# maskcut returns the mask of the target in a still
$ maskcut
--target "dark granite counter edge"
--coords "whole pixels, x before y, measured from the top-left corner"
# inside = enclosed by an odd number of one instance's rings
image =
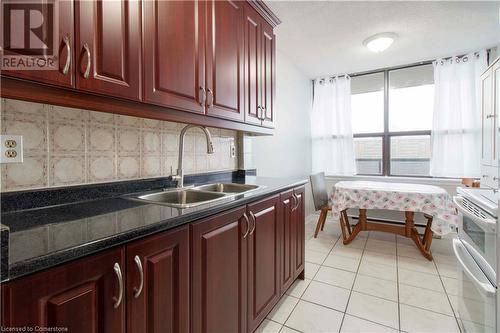
[[[282,192],[288,189],[306,184],[308,181],[304,179],[292,182],[282,186],[275,187],[269,190],[264,189],[254,195],[244,197],[199,211],[173,218],[132,230],[113,236],[94,241],[75,247],[62,250],[43,256],[9,265],[8,276],[2,276],[0,282],[6,282],[71,261],[79,259],[117,246],[121,246],[132,241],[140,239],[159,232],[165,231],[232,209]]]

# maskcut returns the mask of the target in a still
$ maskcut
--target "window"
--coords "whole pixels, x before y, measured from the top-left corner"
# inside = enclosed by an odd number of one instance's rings
[[[374,73],[353,76],[351,81],[352,115],[357,174],[366,175],[423,176],[429,176],[430,166],[430,136],[432,125],[434,94],[433,69],[432,64],[427,64],[391,70],[386,70]]]

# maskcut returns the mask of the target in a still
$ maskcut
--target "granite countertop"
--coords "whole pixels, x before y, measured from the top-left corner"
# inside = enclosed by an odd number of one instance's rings
[[[245,176],[247,177],[230,180],[234,182],[259,185],[261,188],[247,193],[225,198],[214,202],[187,209],[172,208],[164,205],[141,202],[130,198],[138,194],[126,194],[115,197],[59,205],[6,212],[2,211],[1,223],[9,228],[8,245],[2,240],[2,252],[8,253],[8,265],[3,259],[1,282],[11,280],[32,273],[72,260],[141,238],[154,233],[171,229],[229,209],[234,208],[293,187],[305,184],[308,180],[302,179],[268,178]],[[210,183],[215,181],[209,180],[201,183]]]

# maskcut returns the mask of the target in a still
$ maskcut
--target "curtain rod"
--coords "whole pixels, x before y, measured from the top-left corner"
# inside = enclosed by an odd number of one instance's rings
[[[330,77],[328,78],[333,78],[337,76],[346,76],[354,77],[363,75],[372,74],[383,72],[414,67],[424,65],[428,65],[432,63],[438,59],[430,60],[417,62],[409,64],[397,66],[388,67],[365,71],[333,76],[325,76],[325,78]],[[487,62],[489,65],[489,58],[491,49],[486,49],[487,55]],[[441,60],[447,60],[451,59],[456,56],[454,56],[439,58]],[[468,54],[463,54],[455,57],[461,58]],[[474,52],[475,55],[479,54],[479,52]],[[312,79],[313,83],[317,79]]]

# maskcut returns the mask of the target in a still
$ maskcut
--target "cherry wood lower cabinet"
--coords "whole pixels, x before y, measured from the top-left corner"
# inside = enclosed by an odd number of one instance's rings
[[[26,326],[55,327],[67,327],[70,333],[107,332],[119,333],[126,331],[125,318],[125,302],[121,292],[123,285],[123,277],[125,262],[124,248],[120,247],[39,273],[7,283],[2,285],[2,327],[22,327]]]
[[[187,225],[153,235],[110,250],[2,284],[1,325],[7,327],[39,326],[44,327],[68,327],[70,333],[106,333],[227,332],[254,332],[296,277],[304,278],[304,187],[301,186]]]
[[[305,186],[301,186],[294,189],[294,195],[296,199],[296,205],[293,211],[293,216],[295,227],[295,240],[293,243],[295,257],[294,260],[294,279],[298,277],[301,279],[305,278],[304,274],[305,264]]]
[[[281,249],[280,282],[280,287],[281,293],[284,293],[291,285],[297,277],[304,278],[305,248],[305,219],[304,198],[305,188],[303,186],[281,193],[280,197],[282,216],[280,220],[280,227],[281,241],[280,245]]]
[[[276,303],[280,296],[279,280],[280,250],[280,245],[279,222],[281,218],[280,199],[279,195],[277,195],[248,205],[248,210],[250,219],[253,225],[249,234],[248,277],[248,330],[252,332],[254,331]]]
[[[127,273],[127,333],[147,333],[189,332],[189,226],[184,226],[177,229],[146,238],[127,245],[126,253]]]
[[[191,226],[192,254],[192,332],[246,332],[246,309],[247,299],[246,295],[247,277],[247,240],[250,226],[246,213],[245,206],[196,223]]]

